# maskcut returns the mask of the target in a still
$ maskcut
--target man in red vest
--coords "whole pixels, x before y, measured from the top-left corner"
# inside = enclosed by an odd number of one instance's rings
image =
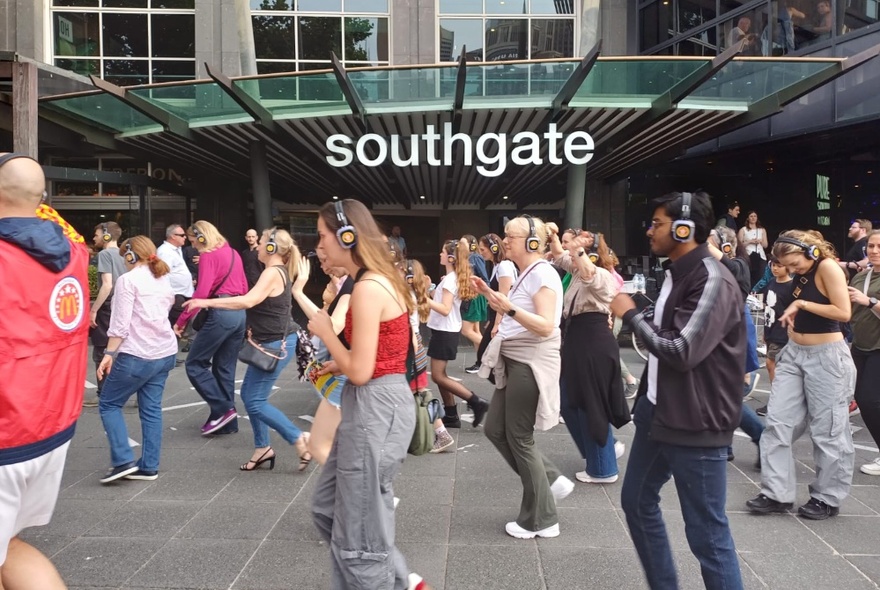
[[[87,266],[89,254],[81,239],[52,209],[41,205],[46,182],[39,163],[24,155],[0,153],[0,285],[0,310],[0,442],[0,589],[13,590],[24,588],[61,589],[66,587],[55,567],[40,551],[17,537],[24,528],[48,524],[55,507],[68,448],[80,413],[85,379],[89,319]]]

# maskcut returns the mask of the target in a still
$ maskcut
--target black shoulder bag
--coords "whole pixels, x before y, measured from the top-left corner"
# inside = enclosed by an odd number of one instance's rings
[[[290,301],[286,315],[287,321],[280,348],[276,349],[264,347],[252,339],[252,331],[248,327],[246,338],[239,352],[238,359],[244,363],[266,372],[274,372],[279,360],[283,360],[287,357],[286,340],[290,332],[292,299],[287,295]],[[290,282],[286,272],[279,269],[285,280],[285,293],[290,293]]]

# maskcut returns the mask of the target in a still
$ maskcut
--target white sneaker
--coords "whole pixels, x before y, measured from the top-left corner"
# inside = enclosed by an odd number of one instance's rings
[[[876,476],[880,476],[880,458],[878,458],[873,461],[869,463],[865,464],[860,467],[860,471],[868,475]]]
[[[505,529],[510,536],[521,539],[531,539],[537,537],[550,538],[559,536],[560,532],[558,523],[544,529],[537,531],[529,531],[521,527],[514,521],[513,521],[506,524]]]
[[[591,477],[586,471],[576,472],[575,476],[578,481],[585,483],[606,484],[615,483],[619,479],[619,475],[616,475],[604,478],[597,478]]]
[[[430,586],[428,586],[421,576],[415,573],[410,573],[408,576],[408,583],[407,590],[430,590]]]
[[[617,440],[619,441],[615,441],[614,446],[616,458],[618,459],[624,455],[626,447],[624,442]]]
[[[556,502],[558,502],[565,498],[574,490],[575,486],[574,482],[573,482],[564,476],[560,476],[551,484],[550,489]]]

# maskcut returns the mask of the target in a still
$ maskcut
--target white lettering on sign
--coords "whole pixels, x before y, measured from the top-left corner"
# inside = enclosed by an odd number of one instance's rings
[[[595,144],[590,134],[584,131],[576,131],[566,135],[558,131],[556,124],[551,124],[543,135],[528,131],[519,132],[513,136],[508,147],[508,135],[504,133],[486,133],[474,138],[464,133],[453,133],[452,122],[446,122],[440,135],[433,125],[428,125],[424,134],[412,134],[408,139],[396,134],[387,137],[374,133],[368,133],[355,140],[343,134],[333,134],[326,139],[326,147],[331,155],[326,156],[326,161],[333,167],[345,167],[357,160],[360,164],[370,167],[379,166],[386,162],[390,153],[391,162],[398,167],[417,166],[422,163],[422,146],[424,146],[424,162],[430,166],[452,166],[454,149],[459,148],[460,160],[465,166],[473,166],[476,162],[477,171],[485,177],[497,177],[505,172],[509,161],[516,166],[542,165],[545,159],[541,157],[542,139],[546,142],[548,164],[560,165],[567,161],[573,164],[585,164],[591,160],[594,154]],[[561,154],[559,148],[559,140],[563,140]]]

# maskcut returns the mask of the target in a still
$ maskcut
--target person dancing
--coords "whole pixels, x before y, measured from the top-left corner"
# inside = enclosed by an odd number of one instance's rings
[[[308,324],[309,330],[324,341],[333,360],[324,366],[324,373],[341,372],[349,378],[342,391],[342,416],[332,448],[318,480],[312,504],[313,520],[322,537],[330,545],[331,571],[331,588],[365,588],[379,590],[428,587],[419,577],[409,571],[404,558],[395,545],[395,520],[392,483],[405,458],[415,426],[414,399],[406,379],[406,361],[411,338],[409,316],[414,304],[404,278],[393,265],[384,237],[368,209],[358,201],[347,199],[327,204],[320,210],[318,220],[318,255],[326,256],[328,265],[345,268],[356,281],[344,330],[350,349],[338,339],[330,315],[324,310],[317,311]]]
[[[491,278],[488,282],[489,288],[507,295],[517,275],[517,270],[514,264],[506,258],[506,254],[502,244],[502,240],[497,234],[491,233],[480,237],[478,251],[485,261],[493,263]],[[496,335],[502,317],[494,309],[488,308],[488,318],[477,353],[476,370],[471,370],[473,366],[464,370],[469,373],[476,373],[479,369],[481,359],[492,338]]]
[[[269,426],[279,433],[286,442],[295,446],[300,459],[297,470],[302,471],[307,468],[311,460],[305,435],[285,414],[269,403],[268,399],[274,385],[281,373],[295,355],[298,325],[291,318],[291,276],[296,276],[300,252],[292,237],[286,230],[274,228],[263,231],[257,249],[258,260],[265,266],[253,288],[242,296],[215,299],[193,299],[185,304],[186,309],[246,310],[247,326],[247,339],[271,352],[281,350],[275,369],[267,371],[250,364],[247,368],[240,391],[253,431],[255,449],[250,460],[240,466],[241,471],[253,471],[268,462],[270,471],[275,465],[276,453],[270,445]]]

